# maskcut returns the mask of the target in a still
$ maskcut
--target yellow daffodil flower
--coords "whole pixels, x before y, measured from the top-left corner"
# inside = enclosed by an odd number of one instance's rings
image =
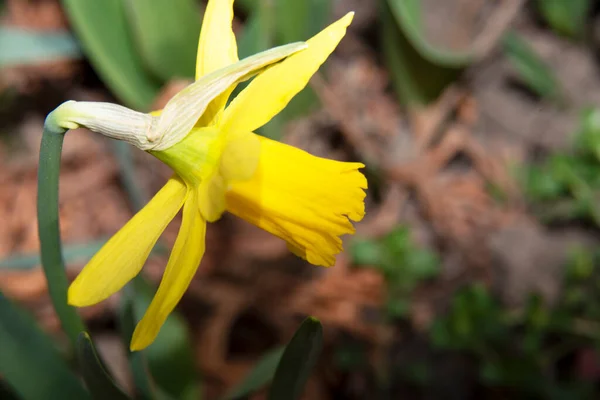
[[[199,41],[196,71],[196,82],[175,96],[162,111],[149,114],[137,113],[119,106],[88,103],[66,104],[58,114],[70,115],[66,128],[85,126],[117,139],[126,140],[149,152],[170,166],[176,173],[144,208],[107,242],[85,267],[69,288],[68,300],[71,305],[88,306],[100,302],[116,292],[139,273],[159,237],[173,218],[183,208],[182,223],[157,293],[133,334],[131,350],[140,350],[152,343],[165,320],[180,300],[197,270],[204,253],[207,222],[215,221],[227,211],[285,240],[292,252],[315,265],[330,266],[335,263],[335,255],[342,251],[341,235],[355,232],[351,221],[360,221],[364,215],[365,177],[358,170],[364,164],[333,161],[313,156],[299,149],[256,135],[252,132],[265,124],[285,107],[292,97],[305,87],[308,81],[339,43],[353,17],[351,12],[303,44],[288,45],[238,62],[236,41],[232,30],[233,0],[209,0]],[[256,74],[256,78],[225,108],[229,96],[237,83]]]

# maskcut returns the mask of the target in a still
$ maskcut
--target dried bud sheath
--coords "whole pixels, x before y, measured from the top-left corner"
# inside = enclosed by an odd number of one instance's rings
[[[156,123],[158,117],[138,112],[116,104],[100,102],[83,102],[69,101],[64,103],[55,110],[49,118],[55,118],[58,123],[65,128],[72,129],[79,127],[84,127],[108,137],[130,143],[143,150],[151,150],[156,144],[149,141],[148,135]]]

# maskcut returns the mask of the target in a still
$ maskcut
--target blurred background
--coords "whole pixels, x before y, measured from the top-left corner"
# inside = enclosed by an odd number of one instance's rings
[[[324,350],[305,390],[305,399],[591,399],[600,396],[600,251],[600,63],[600,8],[594,0],[237,0],[234,25],[241,58],[276,45],[306,39],[349,11],[356,11],[354,22],[336,51],[289,107],[258,133],[327,158],[365,162],[369,185],[366,216],[331,269],[313,267],[289,253],[284,242],[228,214],[209,229],[206,255],[190,289],[156,343],[145,352],[155,382],[175,399],[219,399],[235,388],[254,367],[273,358],[307,314],[320,318],[324,328]],[[44,116],[68,99],[116,102],[143,111],[160,108],[193,78],[197,39],[206,2],[198,0],[0,0],[0,292],[33,315],[39,325],[58,345],[65,340],[49,300],[45,278],[39,264],[36,213],[37,160]],[[147,154],[81,129],[68,134],[63,152],[60,191],[61,230],[68,274],[72,279],[109,236],[120,228],[170,176],[169,169]],[[121,293],[98,305],[80,310],[110,371],[122,387],[130,391],[133,381],[119,331]],[[179,225],[172,223],[144,270],[149,282],[158,282]]]

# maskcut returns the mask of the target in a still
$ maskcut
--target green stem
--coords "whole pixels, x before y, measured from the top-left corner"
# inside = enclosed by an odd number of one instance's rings
[[[51,113],[46,120],[41,143],[38,173],[38,196],[37,201],[38,223],[38,229],[41,247],[41,258],[43,269],[47,279],[51,299],[55,310],[61,322],[63,329],[69,338],[75,349],[79,333],[85,330],[85,326],[76,309],[68,305],[67,298],[68,280],[62,255],[59,225],[59,179],[62,145],[67,130],[59,126],[55,118]]]

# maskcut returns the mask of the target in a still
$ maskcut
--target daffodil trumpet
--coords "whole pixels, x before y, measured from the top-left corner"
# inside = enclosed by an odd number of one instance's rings
[[[174,96],[161,111],[144,114],[115,104],[66,101],[48,116],[47,123],[66,129],[85,127],[114,139],[126,141],[153,155],[171,167],[175,173],[159,192],[111,238],[83,269],[68,289],[68,303],[79,307],[93,305],[117,292],[140,272],[151,250],[168,224],[182,209],[182,223],[157,292],[134,332],[130,346],[132,350],[140,350],[152,343],[170,312],[174,309],[192,280],[204,254],[207,223],[217,220],[227,211],[285,240],[292,252],[314,265],[332,266],[338,253],[342,251],[341,235],[354,233],[353,221],[360,221],[364,215],[364,200],[367,181],[359,170],[364,164],[329,160],[313,156],[304,151],[253,133],[282,110],[292,98],[303,88],[344,36],[354,14],[349,13],[306,42],[277,47],[239,61],[235,37],[232,31],[233,0],[209,0],[199,40],[195,82]],[[248,86],[227,105],[230,96],[237,83],[254,77]]]

